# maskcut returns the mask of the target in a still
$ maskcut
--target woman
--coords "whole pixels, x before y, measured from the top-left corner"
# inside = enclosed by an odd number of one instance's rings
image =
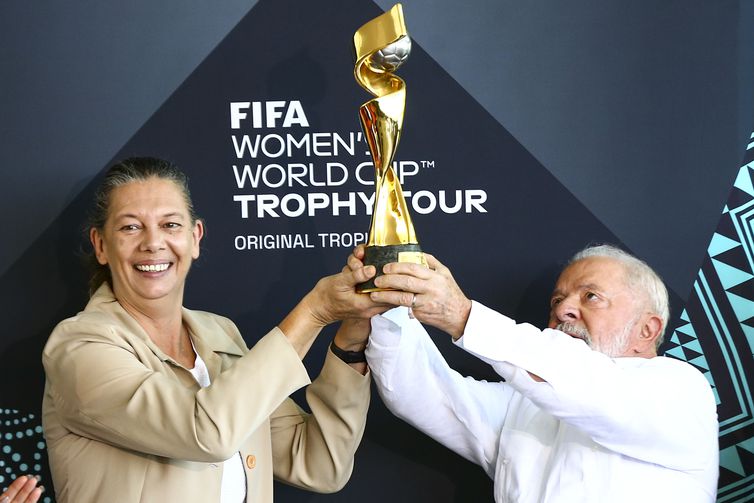
[[[321,492],[338,491],[350,477],[354,454],[363,432],[369,398],[369,377],[362,356],[364,340],[349,340],[346,329],[337,332],[319,377],[306,389],[311,415],[304,413],[287,396],[310,382],[302,360],[323,326],[346,317],[364,320],[385,309],[355,292],[354,286],[374,275],[374,267],[353,271],[346,267],[338,274],[322,278],[291,312],[249,351],[233,322],[221,316],[182,308],[185,279],[193,260],[198,258],[205,225],[194,213],[185,175],[168,162],[150,158],[132,158],[111,167],[96,194],[90,237],[98,268],[91,286],[97,288],[83,312],[60,323],[52,333],[42,355],[47,378],[43,407],[43,421],[57,502],[220,501],[271,502],[273,477],[297,486]]]

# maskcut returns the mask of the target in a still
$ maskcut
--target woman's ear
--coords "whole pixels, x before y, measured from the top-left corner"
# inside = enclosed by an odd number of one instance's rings
[[[193,242],[192,258],[197,259],[200,254],[200,243],[204,235],[205,230],[202,219],[197,219],[192,230]]]
[[[99,264],[103,265],[107,265],[107,256],[105,251],[105,247],[104,240],[100,232],[96,227],[92,227],[89,234],[90,240],[94,250],[95,256]]]

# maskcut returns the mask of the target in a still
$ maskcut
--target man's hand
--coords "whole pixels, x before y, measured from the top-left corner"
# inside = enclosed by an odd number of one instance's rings
[[[375,278],[375,285],[381,288],[388,288],[393,291],[380,291],[370,293],[372,300],[378,303],[407,306],[411,308],[413,316],[421,322],[434,326],[446,332],[456,340],[462,335],[471,309],[471,301],[464,294],[453,277],[449,269],[433,256],[425,253],[428,268],[412,263],[392,263],[385,266],[382,275]],[[348,260],[349,269],[356,270],[363,266],[363,246],[358,246]]]

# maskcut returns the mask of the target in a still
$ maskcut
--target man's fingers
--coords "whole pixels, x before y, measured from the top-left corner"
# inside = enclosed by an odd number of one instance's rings
[[[386,274],[403,274],[415,276],[426,280],[431,275],[432,271],[423,265],[410,262],[393,262],[384,266],[383,271]]]
[[[424,256],[426,261],[429,268],[435,270],[439,268],[440,267],[444,267],[442,263],[436,258],[432,255],[428,253],[424,253]]]
[[[386,304],[394,306],[410,306],[414,297],[414,293],[410,292],[395,290],[389,290],[385,291],[378,291],[369,293],[372,301],[382,304]]]

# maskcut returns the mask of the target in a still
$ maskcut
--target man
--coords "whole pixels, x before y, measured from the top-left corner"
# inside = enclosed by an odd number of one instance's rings
[[[449,271],[433,257],[428,255],[429,270],[412,264],[389,264],[375,281],[378,286],[397,290],[371,293],[372,300],[405,306],[374,317],[366,356],[383,401],[392,412],[462,456],[482,466],[494,482],[495,501],[524,503],[711,502],[715,500],[718,464],[716,404],[709,385],[700,372],[684,362],[656,356],[668,319],[667,292],[661,280],[645,263],[612,246],[596,246],[578,252],[561,273],[552,295],[548,330],[517,322],[465,297]],[[449,367],[419,321],[437,327],[451,335],[456,345],[488,362],[506,382],[486,382],[463,377]],[[362,250],[357,249],[349,265],[359,267]]]

